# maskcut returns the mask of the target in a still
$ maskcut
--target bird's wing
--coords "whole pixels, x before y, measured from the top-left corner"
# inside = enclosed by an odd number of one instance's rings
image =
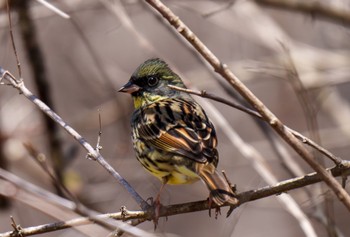
[[[217,143],[215,129],[200,106],[196,102],[177,99],[171,99],[153,103],[142,110],[140,114],[140,119],[137,124],[136,128],[140,138],[148,145],[160,150],[184,156],[198,162],[203,163],[207,162],[217,164],[218,156],[216,148]]]

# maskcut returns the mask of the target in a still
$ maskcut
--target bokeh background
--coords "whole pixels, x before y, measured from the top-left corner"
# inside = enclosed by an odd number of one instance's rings
[[[50,2],[71,16],[66,20],[35,1],[13,1],[12,12],[13,32],[25,84],[39,97],[49,99],[54,110],[70,125],[86,138],[92,145],[96,144],[99,128],[99,113],[102,120],[101,152],[107,160],[145,199],[157,195],[161,182],[144,171],[135,158],[131,144],[129,120],[133,110],[131,97],[116,92],[129,78],[138,65],[148,58],[157,57],[164,59],[186,82],[189,87],[206,90],[229,99],[241,100],[235,93],[167,23],[143,1],[131,0],[116,1],[63,0]],[[343,159],[348,159],[350,135],[350,95],[349,22],[300,11],[270,7],[251,0],[223,1],[170,0],[164,1],[194,32],[286,125],[320,142],[326,148]],[[85,205],[102,213],[116,212],[124,205],[130,210],[139,210],[138,206],[124,189],[96,162],[86,159],[86,151],[61,128],[52,128],[38,109],[10,86],[2,85],[0,89],[0,163],[1,167],[29,182],[54,193],[58,193],[46,172],[37,164],[23,144],[27,144],[44,155],[70,191]],[[220,159],[219,168],[225,170],[230,180],[237,185],[238,191],[251,190],[313,171],[302,159],[268,128],[260,125],[248,115],[218,103],[198,98],[216,125],[218,135]],[[216,219],[208,216],[206,211],[161,218],[156,233],[162,236],[242,236],[247,237],[270,236],[306,236],[298,219],[286,207],[295,208],[274,196],[245,204],[235,210],[229,218],[225,218],[227,208],[222,208],[222,215]],[[329,189],[317,183],[316,185],[288,192],[318,236],[350,236],[349,213]],[[2,203],[0,214],[0,232],[11,231],[10,215],[24,228],[74,218],[73,212],[50,205],[0,178],[0,193],[11,197]],[[19,76],[10,38],[5,0],[0,2],[0,66]],[[167,186],[162,195],[163,205],[207,199],[207,188],[200,182],[191,185],[179,186]],[[45,234],[41,236],[105,236],[105,232],[88,226],[85,232],[73,228]],[[341,12],[350,13],[349,0],[319,1]],[[274,178],[269,180],[257,168],[260,163]],[[137,227],[153,232],[153,222],[146,222]],[[333,164],[319,155],[318,160],[328,167]],[[282,150],[278,154],[272,143]],[[23,25],[29,19],[33,26]],[[38,77],[43,79],[43,84],[36,81]]]

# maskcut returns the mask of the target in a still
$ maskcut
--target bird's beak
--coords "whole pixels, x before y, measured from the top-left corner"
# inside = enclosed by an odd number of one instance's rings
[[[122,92],[131,94],[140,90],[140,87],[136,85],[130,81],[127,83],[122,87],[118,90],[118,92]]]

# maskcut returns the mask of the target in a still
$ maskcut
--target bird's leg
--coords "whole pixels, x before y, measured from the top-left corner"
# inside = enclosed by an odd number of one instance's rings
[[[158,221],[160,214],[161,203],[160,202],[160,197],[163,190],[168,181],[168,177],[166,176],[162,178],[162,184],[158,193],[153,204],[155,209],[155,213],[154,220],[155,230],[157,226],[158,225]]]

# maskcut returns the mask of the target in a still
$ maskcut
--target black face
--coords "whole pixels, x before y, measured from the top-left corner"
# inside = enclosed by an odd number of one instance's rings
[[[159,84],[160,80],[158,75],[151,75],[147,76],[139,78],[131,77],[130,81],[134,84],[140,87],[142,91],[143,90],[147,90],[146,91],[153,88],[157,87]]]
[[[120,91],[131,94],[133,96],[139,97],[140,96],[150,96],[154,95],[171,97],[176,95],[178,92],[168,87],[168,85],[173,85],[183,87],[185,87],[180,77],[176,74],[169,68],[165,62],[159,59],[151,59],[146,61],[137,68],[131,77],[128,83],[124,85]]]

